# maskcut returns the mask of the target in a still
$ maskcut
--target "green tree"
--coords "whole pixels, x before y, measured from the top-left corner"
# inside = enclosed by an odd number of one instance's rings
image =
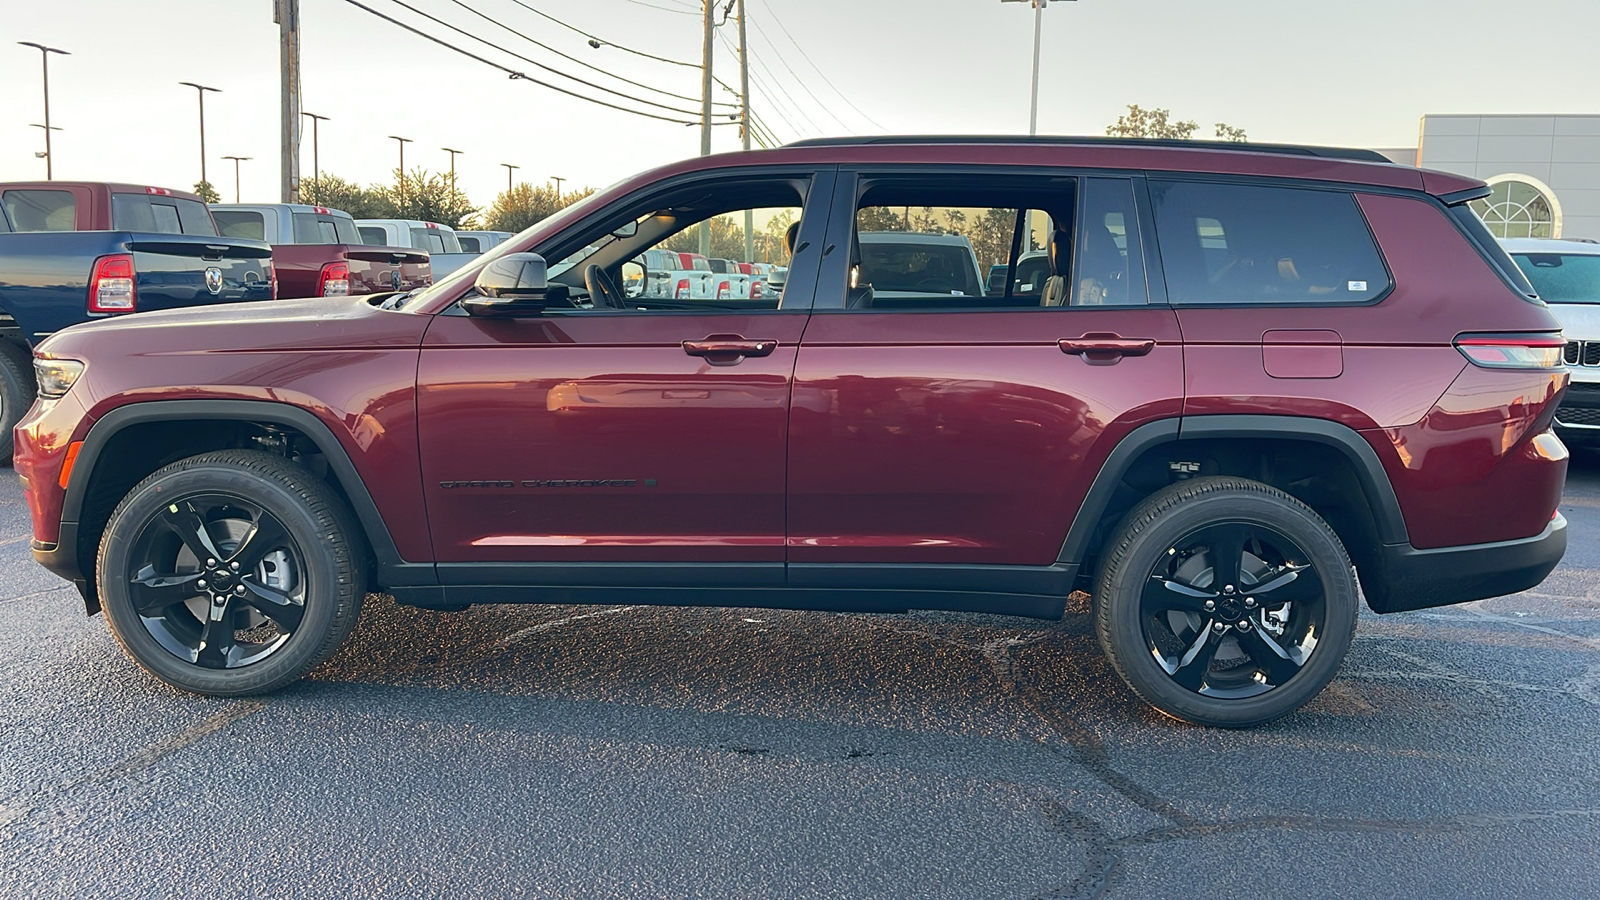
[[[1113,124],[1107,127],[1106,135],[1116,137],[1191,140],[1200,126],[1193,120],[1172,121],[1169,110],[1155,108],[1145,109],[1136,104],[1129,104],[1126,112]],[[1245,129],[1218,122],[1215,126],[1215,136],[1217,140],[1243,142],[1247,140]]]
[[[857,210],[857,231],[875,232],[882,231],[911,231],[908,212],[900,209],[878,206],[868,206]]]
[[[1012,239],[1016,224],[1016,209],[989,208],[977,219],[965,233],[972,243],[981,265],[999,265],[1009,262]]]
[[[498,196],[486,216],[485,226],[491,230],[520,232],[566,207],[592,194],[592,188],[566,192],[559,194],[549,185],[536,187],[524,182]]]
[[[201,180],[194,185],[193,192],[204,202],[209,204],[219,202],[221,198],[219,193],[209,181]]]
[[[398,218],[437,222],[453,229],[476,227],[479,209],[473,206],[466,196],[451,184],[447,177],[419,167],[408,173],[396,172],[396,185],[379,189],[393,204]]]
[[[358,219],[379,218],[400,218],[395,205],[381,188],[366,188],[331,174],[325,174],[318,178],[301,179],[301,195],[304,202],[343,211]]]

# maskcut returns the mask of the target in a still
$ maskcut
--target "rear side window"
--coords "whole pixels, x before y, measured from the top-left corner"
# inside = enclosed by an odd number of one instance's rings
[[[457,237],[463,252],[478,254],[483,251],[476,236],[468,236],[458,235]]]
[[[354,231],[353,221],[330,215],[297,212],[292,215],[295,243],[304,244],[363,243]]]
[[[264,216],[258,212],[233,210],[229,211],[218,210],[211,213],[222,236],[246,239],[265,240]]]
[[[410,230],[413,246],[420,249],[424,249],[432,253],[445,253],[445,245],[442,235],[435,229],[424,229],[414,228]]]
[[[372,246],[387,246],[388,242],[384,229],[377,226],[363,226],[358,228],[361,243]]]
[[[3,194],[4,211],[12,229],[18,232],[42,232],[73,231],[75,227],[75,200],[71,191],[49,190],[10,190]]]
[[[169,196],[122,193],[113,193],[112,198],[113,226],[116,230],[138,232],[216,236],[217,231],[208,209],[201,202]]]
[[[1390,277],[1354,197],[1348,192],[1224,183],[1151,181],[1150,185],[1162,261],[1172,304],[1294,304],[1357,303],[1376,300],[1390,288]]]

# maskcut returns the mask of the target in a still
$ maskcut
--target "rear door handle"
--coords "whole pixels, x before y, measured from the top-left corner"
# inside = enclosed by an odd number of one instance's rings
[[[710,364],[726,366],[737,364],[747,357],[764,357],[769,355],[778,347],[778,340],[750,340],[738,335],[712,335],[702,340],[682,342],[682,348],[686,354],[706,359]]]
[[[1157,343],[1154,339],[1138,338],[1125,338],[1113,333],[1090,333],[1078,338],[1059,339],[1058,345],[1064,353],[1082,355],[1089,359],[1113,359],[1125,356],[1143,356],[1151,352]]]

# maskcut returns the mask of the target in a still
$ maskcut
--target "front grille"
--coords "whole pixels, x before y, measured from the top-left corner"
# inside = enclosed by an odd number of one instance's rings
[[[1580,360],[1582,366],[1600,366],[1600,341],[1588,341],[1583,344]]]
[[[1564,362],[1568,365],[1574,365],[1578,364],[1580,358],[1582,346],[1581,342],[1573,341],[1568,341],[1565,346],[1563,357]]]
[[[1600,426],[1600,409],[1594,409],[1563,407],[1557,413],[1557,421],[1564,425]]]
[[[1600,366],[1600,339],[1590,341],[1568,341],[1565,345],[1563,352],[1563,361],[1570,366]]]

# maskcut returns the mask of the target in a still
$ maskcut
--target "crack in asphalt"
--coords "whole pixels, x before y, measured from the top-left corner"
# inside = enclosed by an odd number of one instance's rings
[[[155,741],[107,766],[87,772],[82,775],[15,796],[0,803],[0,844],[8,843],[24,832],[27,820],[42,808],[53,804],[81,786],[105,784],[140,773],[151,768],[163,759],[198,742],[204,738],[265,709],[266,704],[260,701],[248,700],[235,703],[188,727]]]
[[[640,608],[631,605],[609,608],[593,612],[575,615],[540,623],[517,630],[500,639],[496,644],[497,649],[504,649],[529,637],[556,629],[578,621],[616,615]]]

